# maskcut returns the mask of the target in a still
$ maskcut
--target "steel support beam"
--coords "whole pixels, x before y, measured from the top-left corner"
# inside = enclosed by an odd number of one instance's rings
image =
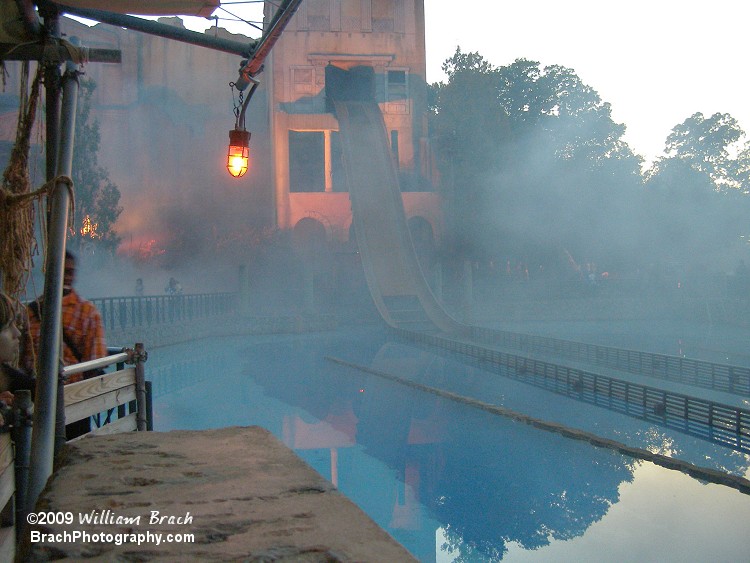
[[[257,40],[247,43],[220,38],[197,32],[136,17],[99,10],[80,8],[58,5],[61,12],[76,16],[85,18],[116,26],[187,43],[245,57],[249,57],[257,45]]]
[[[259,73],[262,69],[265,59],[289,22],[303,0],[283,0],[268,27],[265,31],[260,41],[255,47],[249,60],[243,66],[240,70],[240,75],[235,85],[238,89],[242,91],[254,81],[250,80]]]
[[[75,59],[87,62],[114,63],[121,63],[121,51],[114,49],[69,48],[64,45],[56,45],[28,44],[24,45],[10,44],[0,44],[0,59],[21,61],[30,60],[41,61],[52,64],[61,64]]]

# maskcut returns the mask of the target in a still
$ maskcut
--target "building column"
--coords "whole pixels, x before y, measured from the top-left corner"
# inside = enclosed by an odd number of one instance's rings
[[[324,166],[325,188],[325,192],[329,193],[333,191],[332,166],[331,137],[331,130],[324,130]]]

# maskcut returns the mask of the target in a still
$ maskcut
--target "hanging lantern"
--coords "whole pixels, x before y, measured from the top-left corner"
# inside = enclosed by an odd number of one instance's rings
[[[249,146],[250,132],[246,130],[235,128],[229,132],[229,145],[227,155],[227,171],[234,177],[242,177],[247,171],[249,164]]]

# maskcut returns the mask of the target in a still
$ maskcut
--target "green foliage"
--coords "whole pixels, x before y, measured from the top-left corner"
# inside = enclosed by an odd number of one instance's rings
[[[728,114],[716,113],[706,119],[701,113],[695,113],[680,124],[676,125],[666,140],[664,156],[656,161],[646,173],[651,220],[648,225],[652,239],[659,242],[653,261],[672,259],[684,262],[690,261],[696,256],[710,256],[719,249],[726,248],[740,240],[740,235],[746,234],[746,217],[750,200],[746,197],[750,170],[747,147],[733,158],[731,153],[744,135],[736,120]]]
[[[448,81],[430,86],[431,129],[446,197],[447,255],[497,263],[521,261],[533,268],[542,263],[546,270],[570,271],[569,262],[595,262],[600,270],[625,271],[667,262],[706,260],[729,251],[747,237],[746,220],[750,207],[750,140],[743,145],[744,133],[732,115],[719,113],[706,117],[697,112],[675,127],[665,142],[665,155],[643,174],[643,159],[624,142],[625,125],[613,122],[610,106],[571,69],[558,65],[542,66],[537,62],[520,58],[507,66],[495,67],[477,53],[463,53],[459,48],[443,66]]]
[[[541,68],[538,62],[520,59],[505,67],[493,67],[477,53],[464,53],[459,50],[442,66],[448,77],[447,83],[432,85],[432,133],[435,138],[444,182],[451,190],[447,211],[451,241],[466,255],[481,259],[550,254],[565,248],[592,259],[618,244],[624,227],[614,221],[625,208],[623,198],[641,189],[640,157],[636,156],[622,139],[626,127],[612,121],[610,107],[570,69],[557,65]]]
[[[461,185],[461,190],[452,190],[448,195],[456,215],[454,225],[467,224],[481,203],[482,196],[488,190],[488,179],[499,173],[503,166],[504,147],[509,137],[509,131],[506,114],[497,102],[496,71],[476,53],[464,54],[458,49],[455,55],[442,66],[449,74],[449,83],[432,86],[435,102],[431,126],[432,135],[436,140],[439,152],[444,158],[440,161],[442,173],[451,186]],[[464,237],[458,236],[457,243],[464,244],[475,238],[473,232],[466,232]]]
[[[729,114],[716,113],[707,119],[699,112],[694,114],[682,123],[674,127],[666,142],[665,149],[666,159],[678,159],[687,163],[691,168],[708,176],[714,184],[717,191],[739,187],[737,161],[730,157],[730,150],[745,134],[735,119]]]
[[[736,179],[738,183],[738,191],[745,195],[750,194],[750,141],[747,141],[744,145],[743,149],[740,151],[736,159],[735,169]]]
[[[101,138],[98,119],[91,119],[91,97],[97,85],[92,79],[83,79],[80,84],[75,133],[75,140],[72,171],[76,200],[76,228],[70,239],[74,246],[100,248],[113,253],[121,240],[114,229],[114,225],[123,208],[119,206],[120,194],[118,187],[110,180],[108,171],[97,163]],[[90,230],[84,233],[87,217],[89,218]]]

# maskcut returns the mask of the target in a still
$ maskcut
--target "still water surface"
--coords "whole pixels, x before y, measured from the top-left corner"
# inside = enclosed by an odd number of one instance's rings
[[[146,374],[154,383],[155,428],[159,431],[257,425],[267,428],[361,508],[421,561],[682,561],[749,561],[750,549],[746,523],[750,522],[750,497],[725,486],[703,483],[686,475],[525,425],[330,362],[327,355],[515,410],[735,474],[747,476],[750,458],[723,446],[564,397],[462,363],[458,358],[437,354],[390,339],[387,332],[369,327],[326,333],[211,339],[151,350]]]

